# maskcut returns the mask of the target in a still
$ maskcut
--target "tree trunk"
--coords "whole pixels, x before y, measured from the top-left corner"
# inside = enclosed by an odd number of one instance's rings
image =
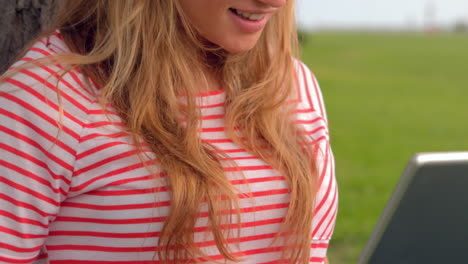
[[[55,13],[55,4],[56,0],[0,0],[0,46],[1,50],[0,59],[0,74],[4,72],[17,57],[26,44],[34,38],[42,30],[49,26],[52,19]]]

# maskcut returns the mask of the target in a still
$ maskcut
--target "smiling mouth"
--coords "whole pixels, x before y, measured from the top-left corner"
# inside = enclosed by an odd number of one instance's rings
[[[244,19],[252,21],[258,21],[262,19],[266,15],[264,14],[260,14],[243,12],[233,8],[229,8],[230,11],[237,16]]]

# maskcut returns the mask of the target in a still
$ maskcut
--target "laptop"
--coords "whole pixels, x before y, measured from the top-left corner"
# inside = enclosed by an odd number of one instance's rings
[[[423,264],[468,263],[468,152],[441,152],[439,153],[419,153],[412,157],[398,183],[359,259],[357,264]]]

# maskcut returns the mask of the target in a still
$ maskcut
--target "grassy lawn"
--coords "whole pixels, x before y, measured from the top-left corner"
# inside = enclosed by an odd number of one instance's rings
[[[342,264],[355,263],[409,158],[417,152],[468,150],[468,35],[441,34],[437,35],[396,34],[340,33],[319,33],[308,36],[303,45],[302,59],[314,72],[320,82],[327,105],[332,141],[337,167],[337,176],[340,187],[340,201],[338,219],[333,239],[329,251],[329,256],[332,264]]]

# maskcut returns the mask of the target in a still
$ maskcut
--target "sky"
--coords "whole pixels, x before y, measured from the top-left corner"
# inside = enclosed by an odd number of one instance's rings
[[[449,27],[459,20],[465,20],[468,24],[468,0],[296,0],[296,13],[299,26],[306,29],[314,30],[326,27],[339,28],[393,28],[400,29],[404,28],[419,29],[423,28],[428,22],[443,27]]]

